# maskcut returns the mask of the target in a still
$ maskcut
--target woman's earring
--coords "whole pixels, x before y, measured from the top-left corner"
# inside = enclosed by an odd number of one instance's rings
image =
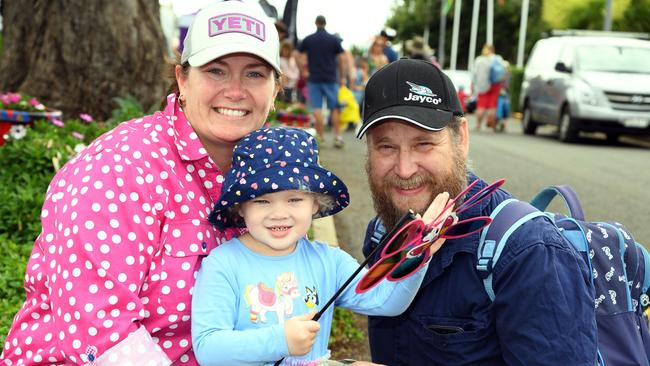
[[[184,108],[185,106],[185,98],[183,94],[180,94],[178,98],[179,104],[180,106]]]

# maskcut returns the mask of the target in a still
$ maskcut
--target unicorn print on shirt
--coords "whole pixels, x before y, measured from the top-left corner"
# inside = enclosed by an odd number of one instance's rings
[[[270,311],[275,312],[278,319],[278,324],[283,324],[286,317],[292,314],[294,306],[293,301],[301,296],[296,278],[294,272],[286,272],[278,275],[273,290],[261,281],[256,285],[247,285],[245,289],[245,298],[247,306],[250,308],[250,318],[253,323],[263,322],[261,323],[267,323],[266,313]]]

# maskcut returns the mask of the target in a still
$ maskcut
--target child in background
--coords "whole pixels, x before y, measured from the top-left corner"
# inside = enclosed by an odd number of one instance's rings
[[[280,51],[280,64],[283,75],[282,74],[284,89],[284,94],[279,96],[286,102],[291,103],[295,101],[294,93],[296,93],[296,89],[300,73],[299,67],[296,59],[293,53],[293,46],[290,40],[285,40],[281,42]]]
[[[338,177],[318,164],[318,151],[314,137],[299,129],[277,127],[258,130],[245,137],[234,149],[232,167],[225,179],[222,192],[209,219],[218,227],[247,227],[247,233],[214,249],[203,262],[194,287],[192,306],[192,339],[195,354],[200,364],[271,364],[283,358],[283,365],[331,365],[328,342],[334,308],[328,308],[318,323],[311,319],[359,266],[355,259],[342,250],[305,238],[313,218],[336,214],[349,204],[348,189]],[[383,281],[366,293],[357,294],[354,289],[365,272],[360,273],[333,304],[364,314],[396,316],[407,308],[416,294],[429,264],[401,282]],[[437,198],[424,215],[425,220],[434,218],[448,200],[446,192]],[[434,252],[443,244],[441,240],[431,247]]]
[[[463,112],[467,113],[466,100],[467,102],[468,96],[465,92],[465,88],[464,85],[458,85],[458,89],[457,94],[460,104],[461,108],[462,108]]]

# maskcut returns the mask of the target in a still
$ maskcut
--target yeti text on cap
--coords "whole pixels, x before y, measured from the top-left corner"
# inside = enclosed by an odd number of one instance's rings
[[[215,16],[209,19],[209,35],[210,37],[225,33],[234,32],[248,34],[265,42],[265,26],[263,22],[245,14],[229,13],[231,14],[224,14]]]

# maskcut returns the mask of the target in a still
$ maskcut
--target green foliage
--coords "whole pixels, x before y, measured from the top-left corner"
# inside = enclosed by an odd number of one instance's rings
[[[431,35],[429,42],[430,46],[437,49],[440,19],[440,1],[417,0],[403,0],[401,6],[394,7],[391,17],[387,20],[387,25],[397,30],[398,43],[409,39],[416,35],[421,35],[427,23]],[[496,51],[506,59],[512,61],[516,60],[521,14],[521,0],[516,1],[504,1],[502,5],[495,1],[494,10],[494,32],[493,37]],[[473,1],[462,1],[461,6],[461,13],[458,42],[458,69],[465,69],[468,64],[467,58],[469,47]],[[534,44],[550,27],[539,15],[542,11],[543,0],[529,0],[529,16],[526,37],[525,54],[528,54]],[[486,41],[486,17],[487,7],[482,5],[480,9],[476,48],[477,56],[482,46]],[[454,12],[453,8],[446,14],[446,62],[449,61]],[[440,56],[440,50],[436,50],[436,55]],[[449,65],[441,65],[444,69]]]
[[[23,288],[23,282],[27,260],[31,251],[31,246],[23,245],[10,240],[5,234],[0,234],[0,339],[4,339],[15,314],[23,303],[25,296]]]
[[[136,118],[141,117],[147,114],[142,106],[134,96],[128,96],[124,98],[116,97],[112,100],[117,104],[117,108],[112,111],[111,116],[107,121],[107,125],[114,126],[121,122],[130,120]]]
[[[511,110],[514,112],[521,112],[519,102],[522,81],[523,81],[524,68],[520,68],[512,66],[510,70],[511,76],[509,87],[509,91],[511,102]]]
[[[650,0],[635,0],[630,2],[623,14],[622,18],[618,19],[613,22],[613,29],[615,30],[635,32],[641,32],[650,33]]]
[[[350,50],[350,51],[353,56],[357,56],[359,57],[363,56],[367,49],[368,45],[364,46],[366,47],[361,47],[357,45],[353,45]]]
[[[107,129],[95,123],[85,123],[78,120],[68,120],[63,128],[55,126],[45,121],[36,121],[32,128],[28,128],[25,138],[18,140],[9,140],[0,149],[0,199],[3,203],[0,207],[0,233],[7,233],[8,238],[18,243],[26,245],[32,243],[40,231],[40,210],[42,206],[46,189],[55,172],[68,160],[76,154],[75,148],[79,149],[93,140]]]
[[[599,30],[603,30],[604,26],[604,22],[605,0],[590,0],[579,4],[574,7],[568,13],[565,19],[567,28],[572,29]]]
[[[364,340],[365,334],[361,331],[357,325],[352,311],[341,308],[335,308],[334,313],[331,333],[329,342],[332,349],[337,348],[337,345],[348,345],[355,342],[360,342]]]

